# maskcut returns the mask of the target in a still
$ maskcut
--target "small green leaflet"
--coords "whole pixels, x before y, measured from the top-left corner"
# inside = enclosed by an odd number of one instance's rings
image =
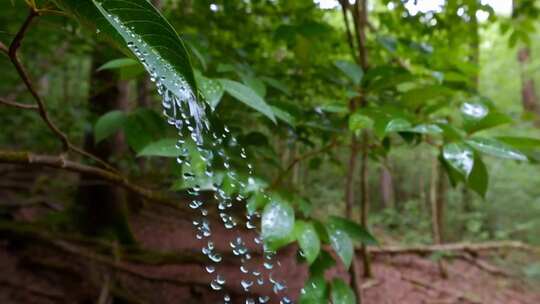
[[[262,214],[261,224],[262,228],[261,236],[266,243],[278,247],[284,245],[292,241],[291,237],[294,229],[295,219],[294,209],[288,204],[282,201],[275,199],[273,199],[270,203],[266,205]]]
[[[309,264],[313,263],[317,257],[320,251],[320,241],[317,233],[313,225],[304,221],[296,221],[295,226],[295,233],[297,241],[302,252],[302,256],[307,260]]]
[[[450,166],[456,170],[461,174],[467,179],[471,173],[473,168],[474,162],[474,151],[470,147],[463,143],[451,143],[444,145],[442,153],[444,159]]]
[[[219,104],[222,98],[224,93],[224,89],[220,81],[215,79],[211,79],[204,76],[198,71],[195,72],[195,77],[200,90],[205,100],[210,107],[215,110]]]
[[[332,227],[346,232],[354,241],[367,245],[377,245],[378,243],[376,239],[365,228],[358,224],[354,222],[347,219],[335,216],[331,216],[328,220],[328,224]]]
[[[112,135],[121,129],[122,129],[126,120],[126,116],[124,112],[116,110],[107,113],[100,117],[97,121],[94,127],[94,139],[96,143],[98,143],[108,137]]]
[[[356,298],[354,293],[352,289],[343,280],[339,279],[333,279],[331,286],[331,294],[332,304],[356,304]]]
[[[274,113],[271,108],[264,100],[264,99],[249,87],[241,83],[234,81],[226,79],[219,79],[225,91],[232,96],[243,103],[268,117],[271,120],[276,124],[276,119]]]
[[[301,293],[299,303],[302,304],[327,304],[327,291],[328,287],[323,275],[318,274],[317,276],[312,274],[308,281],[306,282],[302,292]]]
[[[342,261],[346,268],[350,268],[354,254],[354,247],[351,239],[347,233],[340,229],[336,228],[331,225],[326,225],[331,245],[334,250]]]
[[[172,138],[164,139],[152,143],[143,148],[138,154],[137,157],[146,156],[170,157],[177,157],[181,155],[181,150],[176,147],[177,140]]]
[[[135,59],[129,58],[119,58],[110,61],[104,64],[97,69],[97,71],[116,69],[128,67],[139,66],[139,64]]]
[[[340,60],[335,62],[335,66],[339,69],[346,75],[347,75],[355,85],[359,85],[361,83],[364,73],[361,67],[359,66],[355,63],[348,61],[347,61]]]
[[[493,156],[501,158],[523,161],[527,161],[528,159],[524,154],[510,146],[492,138],[474,137],[465,142],[480,152]]]

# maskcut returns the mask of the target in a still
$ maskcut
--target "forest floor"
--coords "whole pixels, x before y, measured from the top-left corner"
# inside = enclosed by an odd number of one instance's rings
[[[225,293],[230,294],[234,303],[244,303],[246,294],[239,283],[243,278],[237,257],[224,255],[224,261],[216,265],[217,271],[210,275],[204,270],[205,260],[198,257],[203,242],[196,239],[192,221],[193,216],[167,207],[149,205],[130,217],[130,223],[139,246],[126,250],[104,240],[89,239],[59,231],[45,230],[41,224],[52,209],[62,209],[62,204],[20,204],[20,195],[15,195],[12,189],[0,189],[0,303],[11,304],[74,303],[219,303]],[[364,304],[471,303],[502,304],[540,304],[540,283],[534,284],[498,265],[500,259],[508,259],[515,254],[506,252],[503,257],[489,253],[474,255],[468,253],[436,258],[432,255],[422,255],[415,253],[394,253],[374,252],[372,258],[374,278],[368,279],[360,278]],[[272,269],[273,277],[287,282],[289,297],[296,299],[308,275],[308,267],[298,262],[295,247],[289,246],[279,254],[280,264]],[[230,252],[229,242],[240,235],[244,240],[254,239],[255,234],[244,230],[227,230],[215,222],[212,239],[218,252]],[[247,242],[254,258],[247,265],[250,269],[263,271],[260,248],[252,242]],[[227,279],[225,289],[219,292],[211,291],[208,284],[218,272]],[[259,287],[255,283],[247,296],[273,295],[267,283]],[[348,279],[346,271],[338,266],[327,272],[327,277],[338,276]],[[14,181],[4,177],[3,184]],[[356,263],[361,265],[361,255]],[[441,273],[441,269],[447,274],[445,278]],[[533,259],[525,254],[523,258]]]

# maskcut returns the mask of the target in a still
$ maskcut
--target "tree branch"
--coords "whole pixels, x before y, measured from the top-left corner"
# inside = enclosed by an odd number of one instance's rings
[[[300,162],[319,154],[325,152],[338,144],[337,140],[335,138],[331,143],[318,149],[299,156],[292,160],[284,171],[279,175],[276,178],[271,184],[269,188],[273,189],[280,185],[287,174]]]
[[[20,103],[8,100],[4,98],[0,97],[0,104],[2,104],[8,106],[26,110],[32,110],[36,111],[38,110],[38,106],[32,104],[28,104]]]
[[[446,244],[421,246],[403,247],[396,246],[378,247],[370,247],[368,252],[375,254],[385,254],[389,255],[404,254],[412,254],[427,255],[438,252],[466,252],[475,255],[481,252],[509,250],[518,250],[527,252],[538,255],[540,256],[540,247],[530,245],[517,241],[499,241],[495,242],[488,242],[475,244],[473,243],[462,243]]]
[[[187,209],[172,201],[169,196],[165,195],[160,192],[141,187],[132,183],[125,177],[116,173],[97,167],[86,165],[68,160],[63,156],[42,155],[34,154],[29,152],[13,151],[4,151],[0,150],[0,163],[5,163],[25,165],[35,166],[56,168],[78,173],[84,173],[101,179],[110,183],[124,188],[138,195],[151,201],[158,202],[168,205],[175,208],[187,211]]]
[[[25,85],[37,103],[37,111],[49,128],[60,140],[62,144],[64,152],[72,151],[95,161],[95,162],[111,171],[118,173],[116,169],[101,159],[91,154],[72,144],[65,133],[64,133],[52,122],[46,109],[45,103],[39,95],[32,82],[28,74],[18,58],[17,52],[20,47],[29,27],[35,17],[39,16],[39,12],[32,8],[31,7],[29,14],[7,50],[7,54]],[[1,49],[5,49],[4,45]]]

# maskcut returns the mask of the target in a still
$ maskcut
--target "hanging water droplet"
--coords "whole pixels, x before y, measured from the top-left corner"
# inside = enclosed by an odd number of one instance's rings
[[[242,288],[243,286],[244,291],[248,292],[251,286],[253,286],[253,281],[247,280],[242,280],[241,283]]]

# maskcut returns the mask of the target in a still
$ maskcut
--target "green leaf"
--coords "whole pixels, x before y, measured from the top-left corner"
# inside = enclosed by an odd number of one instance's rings
[[[326,226],[330,241],[332,247],[342,261],[346,268],[350,268],[354,254],[354,247],[351,239],[348,234],[344,231],[334,227],[331,224]]]
[[[296,124],[296,120],[292,115],[285,111],[277,107],[271,106],[271,108],[275,115],[279,120],[281,120],[289,125],[294,127]]]
[[[412,126],[410,122],[406,120],[401,118],[396,118],[398,119],[393,119],[388,122],[385,128],[385,133],[398,132],[406,131],[412,127]]]
[[[241,75],[242,81],[245,85],[249,87],[260,96],[260,97],[265,98],[266,94],[266,87],[264,83],[259,79],[255,77],[242,74]]]
[[[108,70],[118,69],[128,67],[139,66],[139,64],[135,59],[129,58],[119,58],[110,61],[104,64],[97,69],[97,71]]]
[[[461,109],[462,114],[464,119],[464,127],[466,131],[470,134],[483,130],[506,124],[511,123],[512,119],[507,115],[498,112],[491,109],[485,104],[481,102],[467,102],[462,104]]]
[[[288,204],[274,198],[263,210],[261,222],[262,230],[261,235],[265,243],[269,244],[272,249],[275,249],[292,241],[291,237],[293,233],[295,221],[295,216],[293,208]]]
[[[84,0],[56,0],[60,7],[73,14],[84,24],[97,30],[101,35],[105,35],[123,50],[129,48],[152,75],[159,77],[162,84],[177,96],[186,96],[184,91],[187,86],[195,95],[197,88],[188,52],[183,42],[174,29],[161,14],[147,0],[132,0],[128,1],[118,0],[96,1]]]
[[[177,157],[182,154],[179,148],[176,148],[177,140],[172,138],[166,138],[168,139],[163,139],[156,142],[153,142],[146,146],[138,153],[137,157],[147,156],[170,157]]]
[[[341,230],[346,232],[353,240],[366,245],[377,245],[378,243],[372,234],[360,225],[354,222],[347,219],[335,216],[332,216],[328,219],[328,223],[332,228]]]
[[[436,124],[421,124],[419,125],[418,125],[413,128],[406,130],[409,132],[434,135],[441,134],[445,131]]]
[[[363,115],[359,113],[355,113],[350,116],[349,121],[349,129],[354,132],[356,131],[360,131],[367,128],[371,128],[373,125],[373,120],[369,117],[365,115]]]
[[[147,109],[139,109],[129,114],[124,125],[124,131],[126,136],[126,140],[128,144],[136,153],[152,142],[156,141],[162,134],[165,126],[162,117],[154,111]]]
[[[475,153],[474,165],[471,173],[467,182],[468,186],[482,197],[485,198],[488,186],[489,181],[489,177],[487,169],[482,159],[478,153]]]
[[[98,143],[104,139],[112,135],[118,131],[123,127],[126,120],[126,116],[124,112],[120,111],[112,111],[105,114],[98,119],[94,127],[94,138],[96,143]]]
[[[224,89],[220,81],[204,77],[200,72],[196,71],[195,76],[201,92],[205,100],[210,106],[214,111],[219,104],[222,98],[224,93]]]
[[[488,129],[507,124],[514,122],[508,115],[496,112],[492,112],[484,118],[478,121],[466,123],[465,128],[469,134]]]
[[[272,87],[282,92],[287,95],[290,95],[290,90],[287,85],[276,79],[270,77],[266,77],[265,76],[261,77],[262,80]]]
[[[353,290],[341,279],[334,279],[331,284],[331,296],[332,304],[356,304],[356,297]]]
[[[540,148],[540,139],[535,138],[519,137],[500,136],[495,138],[500,141],[517,149],[524,150],[531,150],[535,149]]]
[[[296,221],[295,226],[295,235],[304,258],[311,264],[315,261],[320,251],[320,241],[317,233],[313,225],[304,221]]]
[[[327,297],[328,287],[323,275],[312,275],[309,279],[305,284],[304,288],[302,290],[299,301],[300,304],[327,304]]]
[[[403,93],[401,101],[406,106],[415,109],[420,106],[425,105],[429,101],[444,98],[452,94],[452,90],[445,87],[436,85],[431,85],[433,86],[428,86],[417,88],[412,89]]]
[[[312,276],[324,276],[326,270],[335,266],[336,262],[332,256],[327,251],[321,250],[320,254],[319,255],[313,264],[310,265],[310,272]]]
[[[269,201],[269,200],[266,195],[265,195],[261,192],[256,192],[255,194],[251,196],[248,200],[247,206],[246,207],[249,214],[252,214],[260,210],[266,206]]]
[[[340,60],[335,62],[335,66],[351,79],[354,84],[357,85],[361,83],[364,73],[361,67],[359,66],[355,63],[348,61],[347,61]]]
[[[249,87],[245,85],[238,82],[226,79],[219,79],[224,88],[226,92],[243,103],[261,113],[266,116],[275,123],[276,121],[274,113],[271,108],[264,100],[264,99],[255,92]]]
[[[478,151],[489,155],[501,158],[523,161],[527,161],[528,159],[524,154],[510,146],[503,143],[497,140],[492,138],[475,137],[465,141],[468,144]]]
[[[451,143],[444,145],[443,150],[443,157],[446,162],[454,169],[462,175],[467,179],[471,173],[474,165],[474,151],[470,147],[465,144],[460,142],[461,143]]]

